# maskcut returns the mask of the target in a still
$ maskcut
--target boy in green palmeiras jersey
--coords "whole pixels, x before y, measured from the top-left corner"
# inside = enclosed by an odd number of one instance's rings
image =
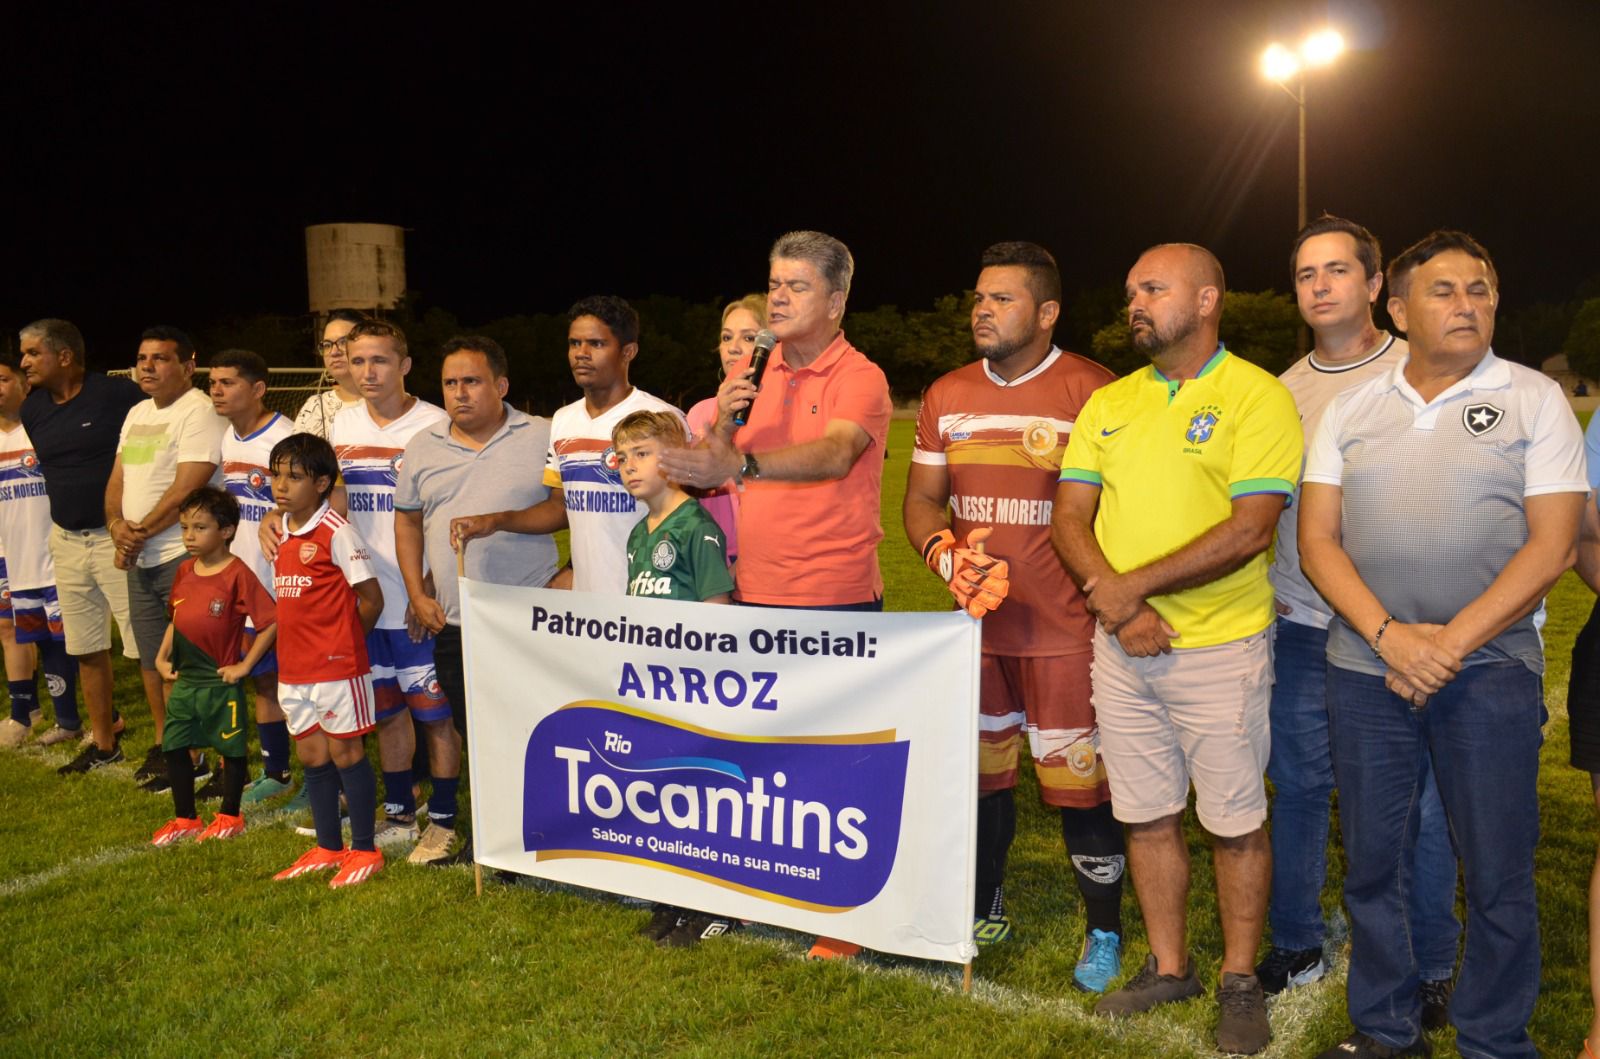
[[[182,537],[190,558],[182,563],[174,579],[168,605],[170,620],[155,662],[163,679],[174,682],[169,698],[163,745],[176,816],[156,832],[151,842],[159,848],[190,837],[200,841],[233,837],[245,829],[240,807],[247,772],[248,716],[239,683],[272,647],[277,634],[275,602],[248,565],[231,554],[229,541],[239,525],[239,507],[232,495],[208,485],[192,492],[179,507]],[[224,794],[220,811],[209,826],[201,824],[195,808],[194,775],[190,750],[207,747],[215,749],[223,762]],[[242,652],[246,616],[253,622],[257,634],[248,652]]]
[[[614,429],[612,439],[619,472],[627,492],[647,507],[647,514],[634,526],[627,544],[629,595],[686,601],[729,604],[735,581],[727,566],[725,537],[711,516],[676,483],[668,479],[658,466],[662,449],[688,444],[682,422],[672,414],[640,411],[623,418]],[[702,940],[738,929],[738,920],[658,903],[640,932],[666,947],[690,947]]]
[[[646,505],[648,514],[632,529],[627,546],[629,595],[713,603],[729,603],[734,582],[727,565],[725,536],[710,515],[676,483],[668,480],[658,467],[659,455],[665,447],[682,447],[688,440],[677,417],[659,412],[637,412],[621,420],[613,431],[613,445],[624,487],[638,501]]]

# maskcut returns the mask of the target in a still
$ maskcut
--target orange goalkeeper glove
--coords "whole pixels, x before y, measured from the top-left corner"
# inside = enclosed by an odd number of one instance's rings
[[[974,618],[981,618],[998,607],[1009,591],[1009,566],[1006,561],[989,556],[983,552],[983,542],[994,532],[988,526],[971,530],[964,545],[958,545],[952,532],[947,529],[939,531],[924,543],[922,553],[927,566],[946,582],[958,606]]]

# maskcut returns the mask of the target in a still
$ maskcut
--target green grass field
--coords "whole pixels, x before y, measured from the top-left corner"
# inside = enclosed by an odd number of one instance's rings
[[[753,1056],[766,1054],[1121,1057],[1210,1055],[1214,1002],[1201,1000],[1114,1026],[1092,1018],[1089,999],[1068,986],[1083,927],[1054,816],[1039,809],[1025,775],[1007,890],[1016,927],[1012,940],[979,956],[973,996],[961,995],[959,968],[881,957],[820,966],[801,959],[808,939],[759,927],[686,951],[663,951],[634,934],[647,913],[604,896],[534,883],[488,882],[479,899],[470,867],[421,869],[395,862],[367,886],[336,893],[317,881],[275,884],[269,878],[307,847],[280,815],[257,814],[240,840],[156,851],[147,838],[172,813],[169,797],[144,795],[130,784],[134,761],[88,777],[64,781],[53,772],[70,754],[31,747],[0,755],[0,933],[11,947],[0,1002],[0,1055],[654,1055]],[[1596,832],[1587,779],[1566,765],[1565,690],[1569,651],[1593,596],[1569,573],[1550,599],[1547,737],[1538,871],[1545,971],[1532,1034],[1550,1056],[1575,1055],[1588,1025],[1585,897]],[[903,540],[898,513],[912,444],[911,422],[895,421],[885,477],[883,567],[891,609],[944,609],[949,598]],[[1274,1057],[1309,1057],[1346,1034],[1341,972],[1286,997],[1273,1008]],[[1209,986],[1220,954],[1207,845],[1191,826],[1195,873],[1191,900],[1192,948]],[[128,757],[141,757],[152,736],[135,671],[119,660],[118,701],[129,715]],[[1143,961],[1144,941],[1130,887],[1128,971]],[[1336,910],[1341,859],[1335,843],[1325,907]],[[1439,1056],[1456,1056],[1448,1033],[1435,1036]]]

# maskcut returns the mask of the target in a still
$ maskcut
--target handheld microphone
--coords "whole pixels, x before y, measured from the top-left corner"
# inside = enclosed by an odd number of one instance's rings
[[[759,391],[770,353],[777,343],[777,338],[771,330],[763,329],[755,336],[753,353],[750,365],[753,372],[751,380]],[[753,397],[750,404],[734,413],[732,421],[735,426],[742,426],[746,424],[750,408],[754,401]]]

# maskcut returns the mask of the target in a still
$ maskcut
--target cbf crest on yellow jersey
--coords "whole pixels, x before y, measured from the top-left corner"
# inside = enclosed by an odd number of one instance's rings
[[[1193,381],[1169,380],[1151,365],[1094,392],[1079,416],[1064,455],[1060,481],[1094,485],[1102,491],[1093,529],[1107,560],[1119,572],[1141,567],[1184,546],[1230,516],[1234,498],[1276,492],[1289,504],[1301,467],[1303,439],[1296,407],[1287,389],[1268,372],[1219,348]],[[1174,647],[1193,648],[1228,642],[1258,633],[1273,621],[1273,596],[1264,552],[1236,571],[1205,585],[1148,601],[1179,634]]]

